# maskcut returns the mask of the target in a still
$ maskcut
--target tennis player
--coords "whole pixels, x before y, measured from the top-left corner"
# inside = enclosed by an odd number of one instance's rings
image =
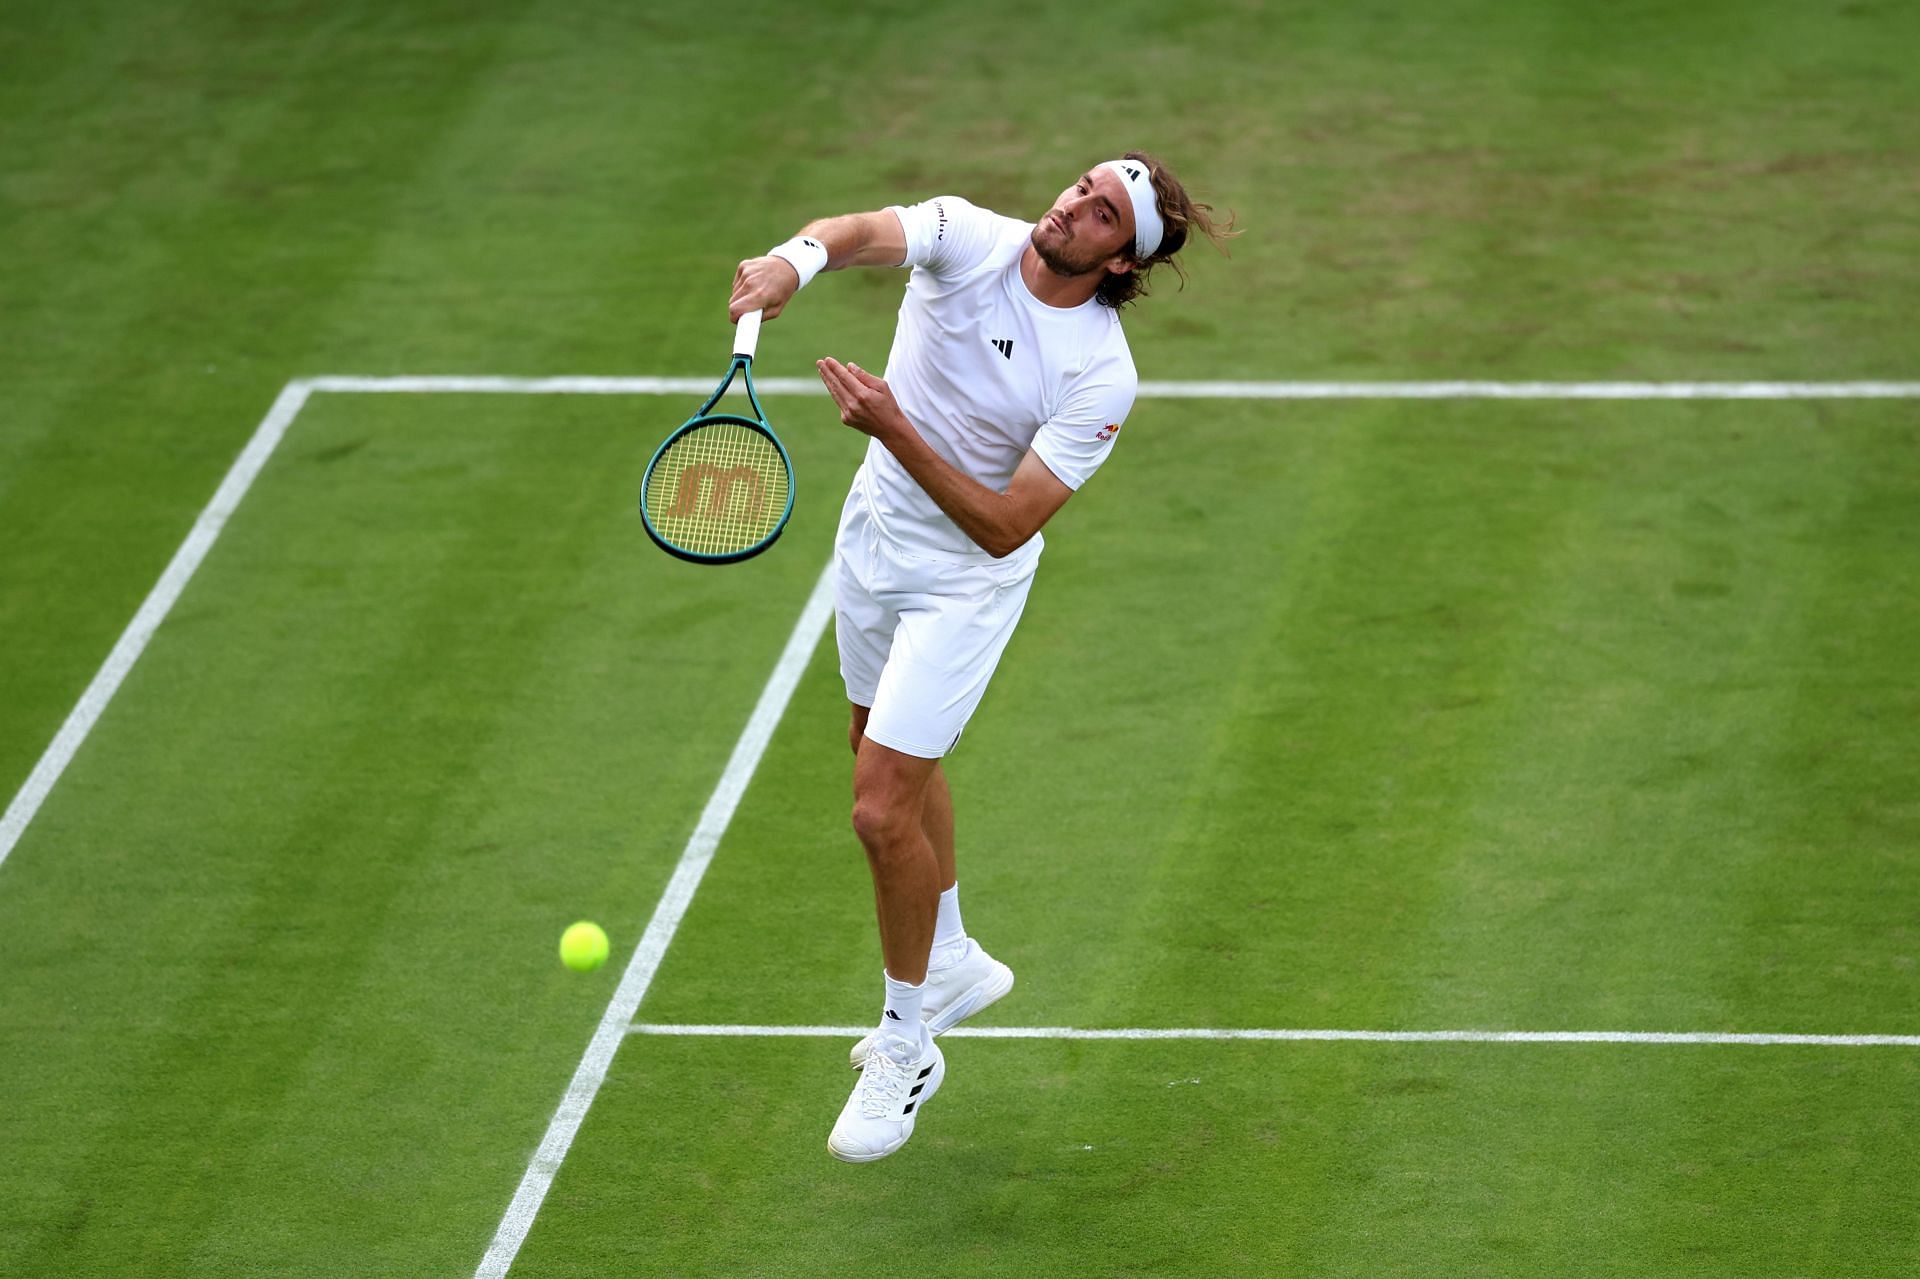
[[[772,320],[818,272],[856,266],[911,267],[885,377],[829,357],[817,367],[846,424],[872,437],[843,508],[835,548],[837,644],[851,713],[855,831],[865,849],[875,888],[885,987],[880,1025],[851,1052],[861,1076],[827,1140],[831,1154],[853,1163],[880,1159],[902,1146],[946,1073],[935,1036],[1009,993],[1014,974],[966,933],[959,909],[952,799],[940,759],[953,749],[979,702],[1022,613],[1044,542],[1040,530],[1106,460],[1134,402],[1137,377],[1118,314],[1198,231],[1217,242],[1228,234],[1155,157],[1135,151],[1082,172],[1036,223],[998,215],[955,196],[808,223],[798,236],[737,268],[729,308],[734,319],[758,307]]]

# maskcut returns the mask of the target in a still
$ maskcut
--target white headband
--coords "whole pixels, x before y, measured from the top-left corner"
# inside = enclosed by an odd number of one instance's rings
[[[1119,177],[1131,200],[1135,219],[1135,257],[1144,263],[1160,246],[1164,233],[1164,224],[1157,207],[1157,197],[1146,164],[1133,160],[1104,161],[1100,167],[1114,171]]]

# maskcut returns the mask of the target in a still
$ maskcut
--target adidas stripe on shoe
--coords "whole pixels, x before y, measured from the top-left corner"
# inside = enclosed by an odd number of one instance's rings
[[[919,1050],[889,1035],[882,1047],[870,1053],[863,1071],[832,1130],[827,1143],[830,1154],[844,1162],[875,1162],[898,1150],[911,1135],[922,1107],[939,1089],[945,1074],[944,1057],[930,1035],[922,1031]]]

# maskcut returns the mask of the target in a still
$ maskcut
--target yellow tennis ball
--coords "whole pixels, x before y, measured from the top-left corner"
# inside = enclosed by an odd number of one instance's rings
[[[597,924],[587,921],[579,921],[567,928],[560,941],[559,952],[562,960],[569,968],[583,972],[591,971],[601,966],[609,956],[609,942],[606,934]]]

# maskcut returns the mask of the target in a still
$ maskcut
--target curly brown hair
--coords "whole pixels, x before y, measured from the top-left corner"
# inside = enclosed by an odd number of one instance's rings
[[[1226,240],[1239,234],[1231,210],[1224,224],[1217,222],[1211,205],[1193,200],[1178,179],[1164,163],[1149,153],[1130,149],[1123,157],[1147,165],[1164,225],[1163,239],[1153,254],[1129,271],[1105,275],[1094,294],[1102,305],[1118,310],[1147,294],[1152,268],[1169,263],[1184,287],[1188,276],[1175,256],[1186,245],[1192,233],[1198,231],[1226,254]]]

